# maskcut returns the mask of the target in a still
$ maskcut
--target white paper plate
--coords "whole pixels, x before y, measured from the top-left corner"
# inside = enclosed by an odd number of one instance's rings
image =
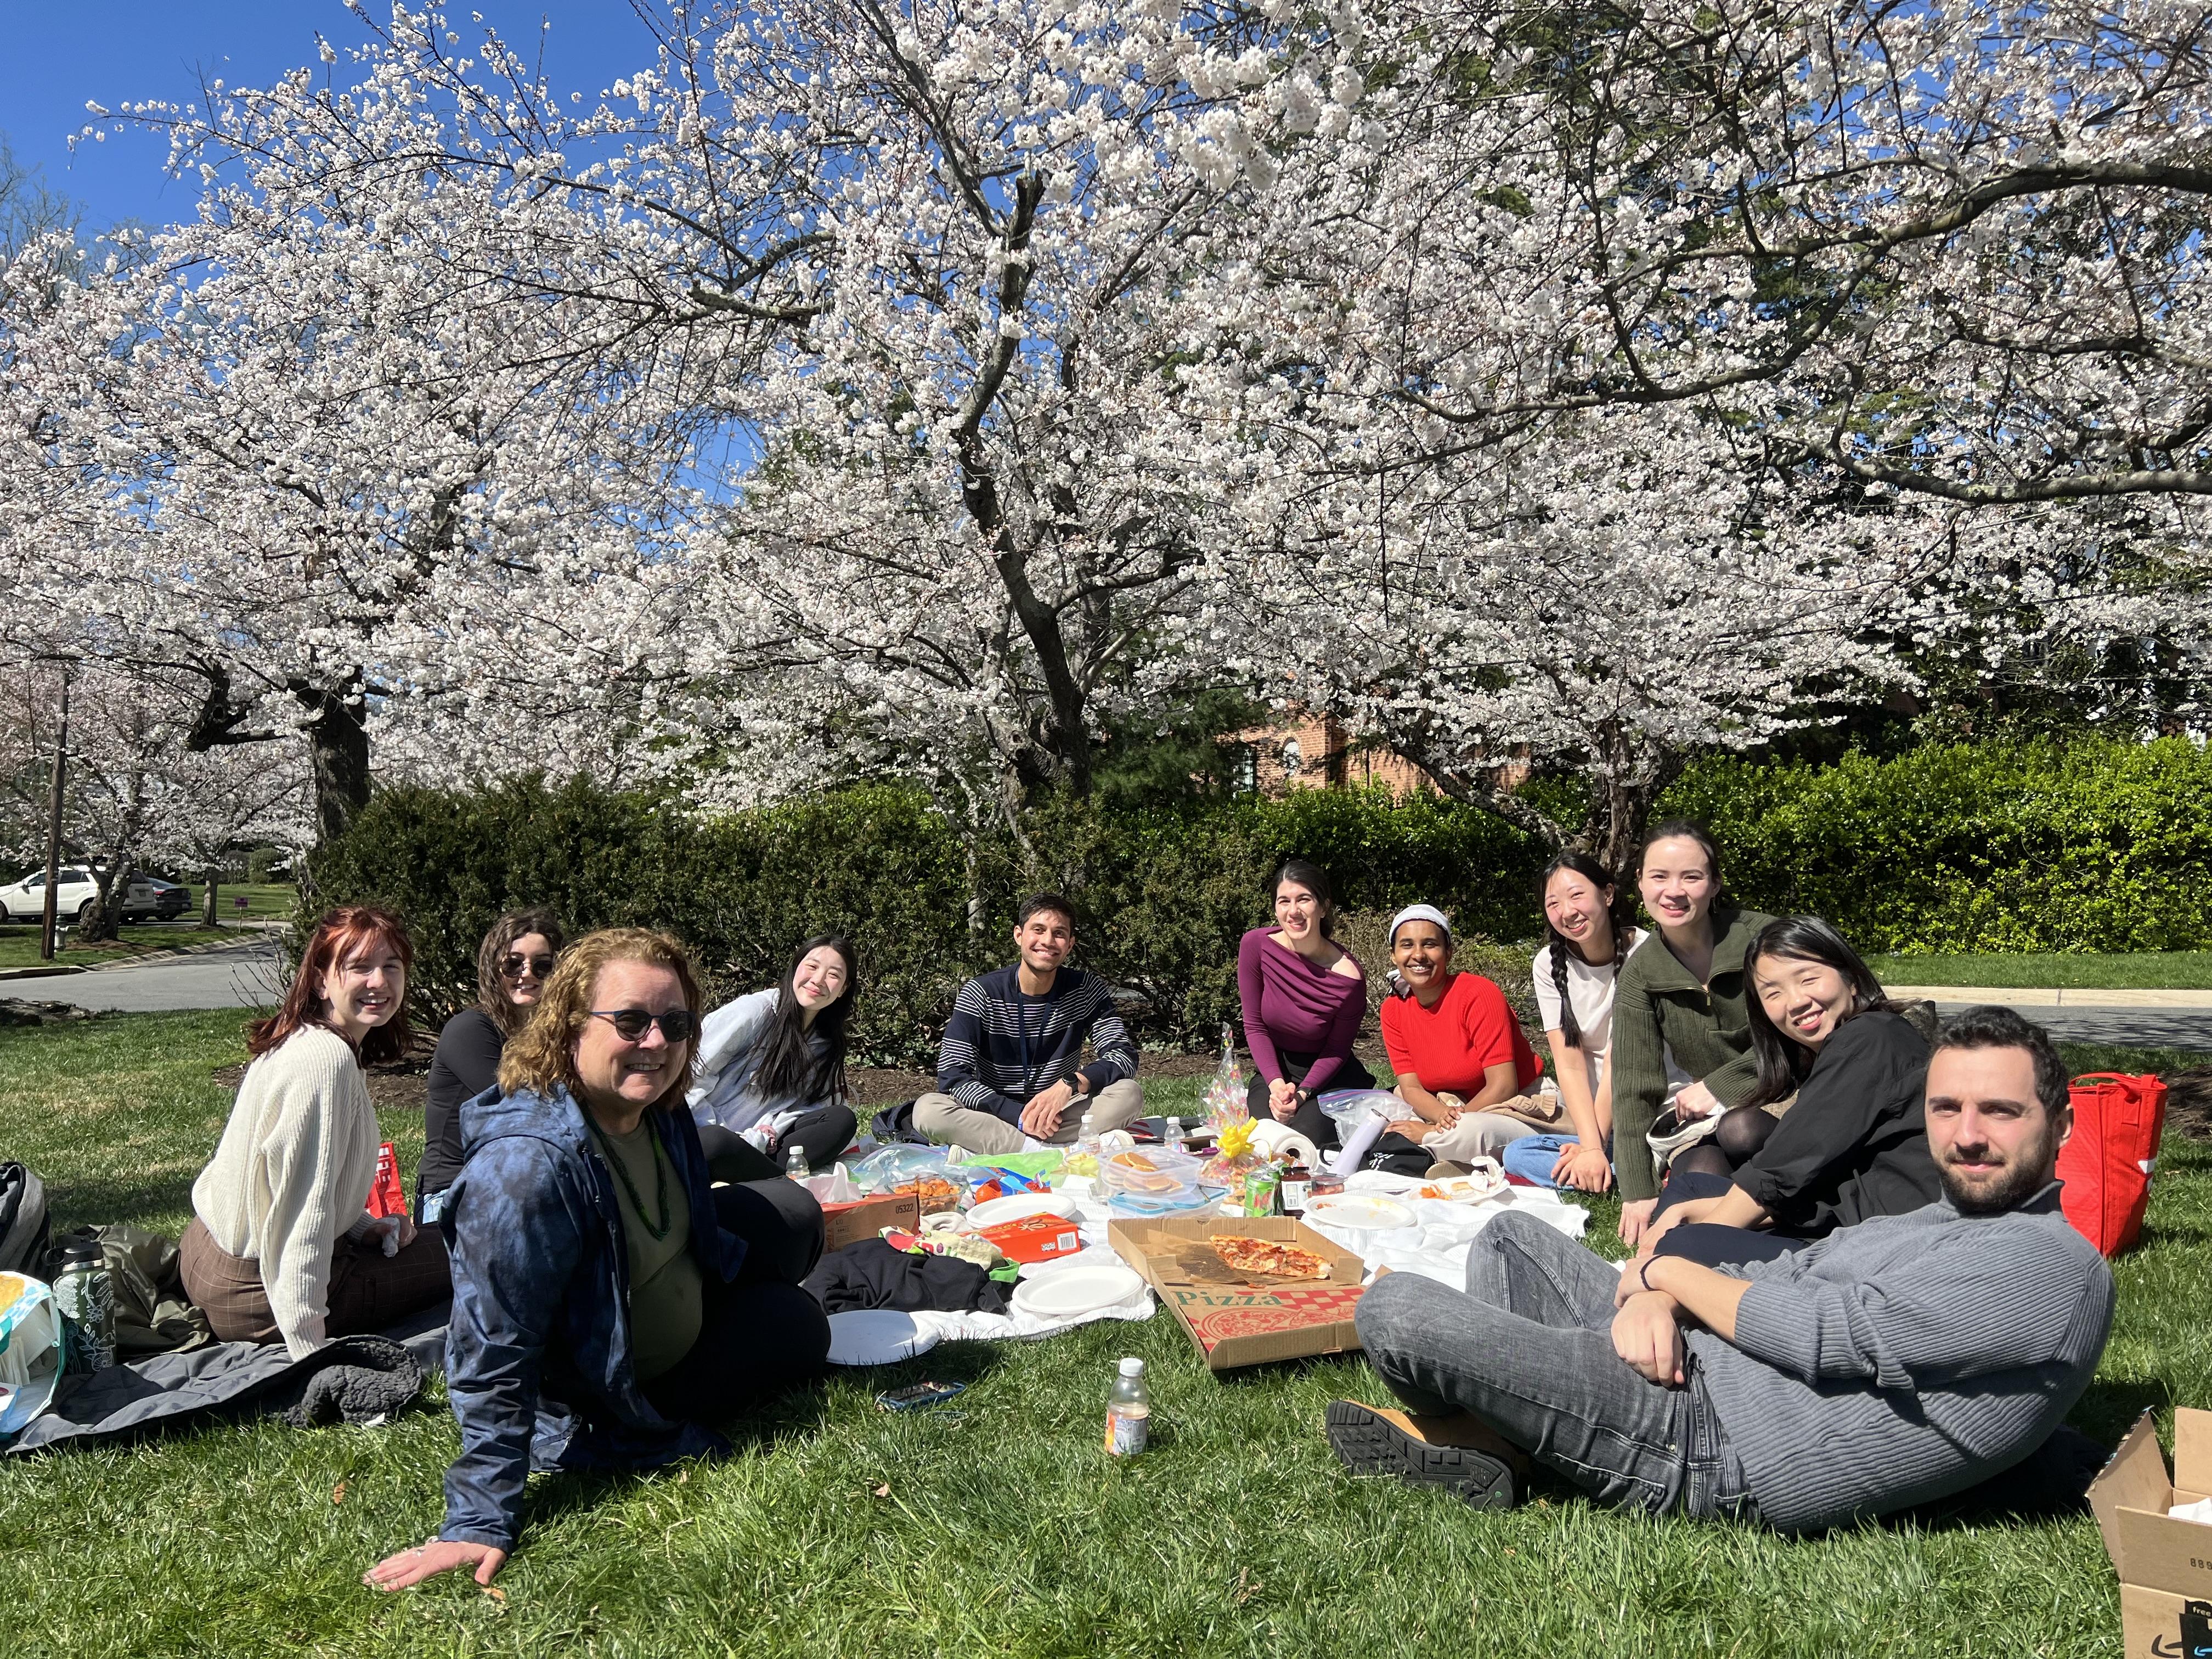
[[[1142,1288],[1144,1280],[1132,1269],[1117,1262],[1073,1265],[1045,1277],[1022,1280],[1013,1292],[1012,1305],[1017,1310],[1043,1319],[1071,1319],[1128,1300]]]
[[[1378,1194],[1346,1194],[1310,1200],[1304,1216],[1306,1220],[1356,1231],[1376,1231],[1412,1227],[1418,1224],[1415,1212],[1407,1205],[1393,1198]]]
[[[831,1364],[849,1366],[866,1366],[891,1364],[934,1347],[939,1337],[934,1330],[924,1331],[909,1313],[890,1310],[865,1310],[836,1313],[828,1317],[832,1337],[827,1358]]]
[[[1080,1212],[1073,1199],[1049,1192],[1016,1194],[978,1204],[966,1213],[962,1223],[963,1231],[976,1232],[1036,1214],[1048,1214],[1065,1219],[1077,1219]]]

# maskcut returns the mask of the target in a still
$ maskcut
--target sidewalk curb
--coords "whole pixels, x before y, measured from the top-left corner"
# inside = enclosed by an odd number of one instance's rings
[[[1886,988],[1889,996],[1902,1000],[1932,1000],[1947,1005],[1991,1004],[2018,1008],[2120,1009],[2166,1008],[2212,1011],[2212,989],[2078,988],[2045,988],[1899,985]]]
[[[92,971],[87,964],[68,964],[6,969],[0,969],[0,982],[76,975]]]

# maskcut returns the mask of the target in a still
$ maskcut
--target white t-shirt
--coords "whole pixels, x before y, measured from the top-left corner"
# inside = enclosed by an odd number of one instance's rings
[[[1571,952],[1566,958],[1566,991],[1578,1024],[1579,1049],[1587,1067],[1590,1089],[1595,1096],[1609,1048],[1615,983],[1620,964],[1648,936],[1644,930],[1629,928],[1619,934],[1613,961],[1594,967]],[[1553,975],[1553,945],[1548,942],[1535,953],[1533,963],[1534,989],[1544,1030],[1561,1030],[1562,1004]]]

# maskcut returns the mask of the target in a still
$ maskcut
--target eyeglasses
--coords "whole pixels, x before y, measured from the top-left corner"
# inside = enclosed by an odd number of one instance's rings
[[[509,954],[500,964],[498,971],[501,979],[519,980],[526,970],[534,976],[542,979],[549,975],[555,965],[555,958],[550,953],[525,957],[520,954]]]
[[[656,1015],[641,1009],[632,1008],[611,1011],[589,1011],[592,1017],[607,1019],[623,1040],[634,1042],[642,1041],[648,1028],[657,1025],[669,1044],[681,1043],[690,1039],[697,1027],[694,1015],[687,1009],[677,1008]]]

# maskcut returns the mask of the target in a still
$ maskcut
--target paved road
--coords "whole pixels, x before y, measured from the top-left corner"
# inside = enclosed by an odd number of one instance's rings
[[[2212,1010],[2085,1006],[2022,1008],[2021,1012],[2064,1042],[2198,1050],[2212,1054]],[[1938,1002],[1939,1012],[1948,1017],[1966,1005]]]
[[[16,981],[0,985],[0,995],[66,1001],[88,1009],[137,1012],[271,1006],[278,998],[282,958],[275,944],[265,938],[233,946],[154,963],[118,965],[78,975]]]

